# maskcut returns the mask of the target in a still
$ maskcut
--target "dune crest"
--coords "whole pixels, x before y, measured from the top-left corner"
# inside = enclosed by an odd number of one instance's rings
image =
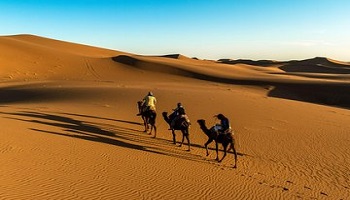
[[[5,36],[0,37],[4,39],[9,39],[14,41],[25,43],[34,46],[40,47],[43,49],[51,50],[55,51],[59,51],[62,53],[69,53],[71,54],[92,57],[109,57],[123,52],[121,52],[113,50],[90,46],[86,45],[63,41],[39,36],[26,34],[21,34],[23,35]]]
[[[257,60],[257,61],[245,59],[232,60],[230,59],[222,59],[218,60],[219,63],[230,64],[234,65],[239,64],[243,64],[264,67],[276,67],[286,72],[299,72],[318,73],[341,74],[350,74],[350,64],[344,62],[338,61],[323,57],[317,57],[312,59],[300,60],[284,61],[262,60]]]

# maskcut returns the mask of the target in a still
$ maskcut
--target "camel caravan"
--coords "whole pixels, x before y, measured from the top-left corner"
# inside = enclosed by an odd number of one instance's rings
[[[234,168],[238,167],[237,166],[237,152],[235,148],[235,142],[228,118],[221,114],[213,116],[220,120],[220,123],[208,128],[204,119],[196,120],[201,130],[207,135],[208,139],[204,146],[206,149],[206,156],[210,155],[209,154],[208,145],[214,141],[215,142],[216,158],[217,162],[222,162],[228,152],[232,149],[234,156]],[[175,131],[177,130],[181,131],[182,135],[182,140],[179,146],[181,147],[183,144],[186,137],[188,145],[187,151],[191,151],[190,150],[191,145],[189,135],[189,128],[191,124],[189,119],[182,104],[178,102],[177,106],[169,116],[167,112],[162,112],[163,120],[168,124],[172,134],[173,142],[176,146],[176,136]],[[151,91],[142,100],[137,102],[138,109],[139,113],[138,112],[137,116],[141,116],[144,126],[144,132],[149,132],[150,136],[154,130],[154,139],[156,136],[157,129],[155,124],[157,115],[156,110],[156,98]],[[223,145],[224,155],[220,160],[218,154],[219,144]]]

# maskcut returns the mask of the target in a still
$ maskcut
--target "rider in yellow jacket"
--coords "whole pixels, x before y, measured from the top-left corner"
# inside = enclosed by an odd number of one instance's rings
[[[155,111],[156,109],[156,105],[157,101],[152,92],[150,92],[143,98],[142,109],[143,107],[142,112],[145,112],[150,110]]]

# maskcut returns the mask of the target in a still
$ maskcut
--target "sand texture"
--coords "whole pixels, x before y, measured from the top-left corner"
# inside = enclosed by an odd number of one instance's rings
[[[319,57],[300,61],[239,60],[223,59],[218,61],[190,58],[180,54],[147,56],[93,47],[30,35],[0,36],[0,126],[0,199],[13,200],[46,199],[221,199],[350,199],[350,63]],[[221,112],[229,118],[234,131],[235,147],[238,153],[237,168],[233,168],[234,158],[231,151],[220,164],[215,159],[215,142],[209,145],[210,156],[206,156],[204,145],[208,138],[200,128],[197,119],[205,119],[208,128],[219,122],[212,116]],[[179,101],[183,104],[191,121],[190,131],[191,151],[187,151],[187,141],[179,148],[182,135],[180,131],[176,131],[177,146],[173,144],[171,132],[161,115],[163,111],[170,113]],[[136,102],[144,97],[151,90],[157,99],[156,137],[143,132],[142,120],[137,114]]]

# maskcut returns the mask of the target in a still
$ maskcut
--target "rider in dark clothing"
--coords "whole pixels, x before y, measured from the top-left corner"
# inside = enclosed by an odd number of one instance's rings
[[[182,117],[185,117],[187,122],[188,121],[189,121],[187,116],[186,115],[185,110],[181,103],[178,103],[176,108],[174,109],[172,114],[170,116],[171,121],[170,125],[170,129],[173,129],[175,125],[176,121]]]
[[[221,128],[218,130],[220,134],[225,133],[226,133],[231,129],[229,121],[227,117],[226,118],[223,114],[219,114],[215,116],[220,120],[220,122]]]

